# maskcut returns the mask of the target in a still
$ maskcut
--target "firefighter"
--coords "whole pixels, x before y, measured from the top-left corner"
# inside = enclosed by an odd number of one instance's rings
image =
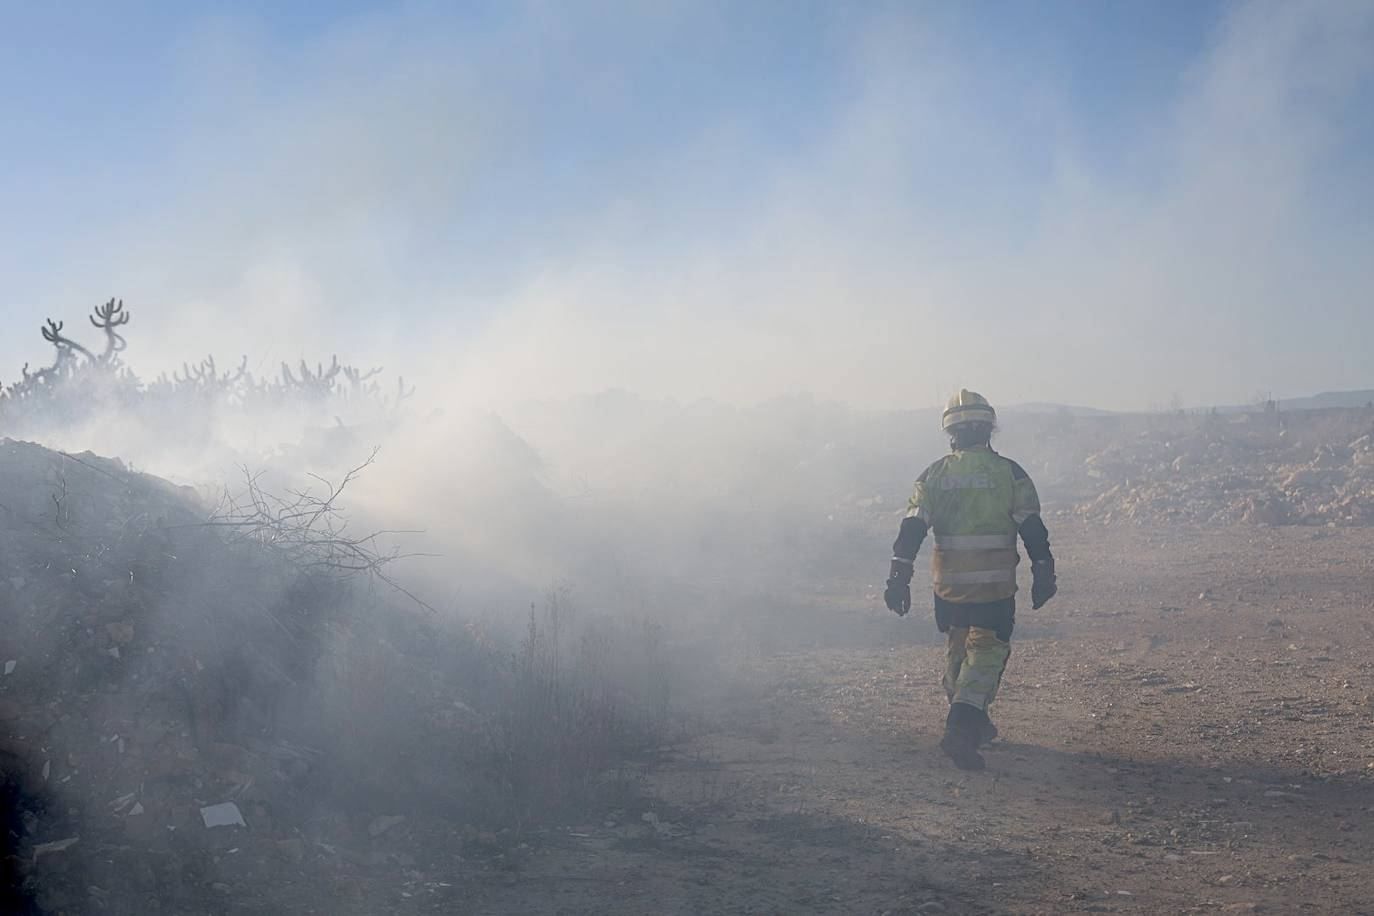
[[[982,769],[985,763],[977,748],[997,735],[988,713],[1007,663],[1015,615],[1016,569],[1020,560],[1015,541],[1019,534],[1032,564],[1032,608],[1040,609],[1057,591],[1054,560],[1034,484],[1021,466],[990,448],[997,415],[986,399],[976,393],[964,389],[950,399],[942,417],[942,429],[950,437],[951,453],[930,466],[919,477],[895,542],[885,597],[887,606],[902,617],[911,609],[910,586],[916,556],[928,532],[934,536],[933,563],[935,617],[939,631],[948,635],[943,685],[950,704],[941,748],[960,769]]]

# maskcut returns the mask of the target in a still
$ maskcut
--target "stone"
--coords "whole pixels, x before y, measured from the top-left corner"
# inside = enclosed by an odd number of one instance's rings
[[[122,646],[127,645],[133,641],[134,635],[134,627],[132,622],[126,620],[110,623],[106,625],[106,630],[111,640],[117,644]]]
[[[33,860],[36,864],[41,857],[64,852],[79,842],[79,837],[73,836],[65,839],[43,843],[35,846],[33,852]]]
[[[238,806],[232,802],[226,802],[204,807],[199,810],[206,829],[225,826],[235,826],[246,827],[247,825]]]

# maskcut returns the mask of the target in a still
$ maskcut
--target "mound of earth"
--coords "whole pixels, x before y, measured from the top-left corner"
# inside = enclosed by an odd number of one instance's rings
[[[92,454],[68,455],[27,443],[0,439],[0,764],[4,779],[7,865],[1,910],[10,911],[144,913],[240,909],[262,912],[270,888],[272,906],[302,912],[348,890],[338,875],[373,868],[419,868],[415,837],[438,823],[461,832],[442,852],[461,856],[466,842],[487,843],[509,794],[500,782],[496,711],[481,712],[474,679],[500,680],[510,667],[468,635],[328,575],[283,565],[268,544],[236,541],[208,521],[209,509],[195,493]]]

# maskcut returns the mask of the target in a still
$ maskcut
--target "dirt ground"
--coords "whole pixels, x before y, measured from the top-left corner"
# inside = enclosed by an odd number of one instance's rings
[[[1062,584],[1059,596],[1040,612],[1021,608],[1010,665],[993,716],[1002,731],[982,773],[958,772],[936,749],[946,705],[938,682],[942,650],[928,608],[929,570],[918,563],[916,611],[900,620],[880,606],[885,553],[835,558],[834,569],[797,583],[794,593],[741,632],[733,671],[682,703],[698,711],[690,736],[648,767],[625,772],[622,801],[582,823],[490,834],[452,820],[440,799],[380,820],[363,806],[349,824],[306,825],[300,839],[281,841],[238,829],[213,833],[201,875],[181,876],[207,896],[177,896],[147,876],[147,894],[126,899],[110,893],[109,875],[149,871],[165,836],[99,848],[104,874],[69,874],[87,903],[62,913],[519,914],[648,914],[1189,913],[1193,912],[1374,913],[1374,659],[1374,529],[1112,527],[1050,519]],[[40,875],[61,866],[58,853],[36,864]],[[200,899],[191,910],[170,901]]]
[[[1226,530],[1111,528],[1061,522],[1053,529],[1062,582],[1060,597],[1040,611],[1021,608],[1010,667],[993,714],[1002,732],[982,773],[958,772],[935,750],[944,711],[937,637],[925,614],[900,621],[881,608],[876,581],[808,582],[799,621],[829,615],[836,644],[756,656],[744,680],[718,690],[697,737],[650,777],[648,798],[633,809],[545,835],[498,873],[454,875],[452,889],[392,898],[398,910],[492,913],[995,913],[1374,912],[1374,659],[1374,530],[1246,527]]]

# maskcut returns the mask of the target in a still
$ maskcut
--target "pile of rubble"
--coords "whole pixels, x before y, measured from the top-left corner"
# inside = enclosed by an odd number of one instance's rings
[[[7,912],[200,912],[234,905],[253,910],[255,896],[270,886],[276,906],[353,868],[415,866],[396,839],[424,822],[415,799],[461,823],[481,821],[481,767],[471,760],[481,722],[452,673],[475,649],[413,613],[381,613],[375,597],[364,615],[347,585],[277,567],[258,550],[229,548],[194,493],[90,454],[64,455],[30,444],[0,439],[0,775],[4,790],[5,870],[0,908]]]
[[[660,741],[658,711],[608,674],[622,658],[614,631],[580,641],[585,655],[560,661],[559,643],[577,645],[576,632],[562,629],[559,600],[530,618],[517,652],[497,635],[356,583],[305,555],[313,542],[289,535],[329,503],[288,501],[269,527],[235,528],[242,515],[216,513],[194,493],[88,453],[71,455],[0,438],[0,900],[0,912],[98,913],[455,911],[474,885],[510,866],[530,829],[624,787],[613,768]],[[329,528],[326,543],[337,546],[346,535]]]
[[[1214,418],[1190,435],[1165,430],[1140,432],[1130,441],[1113,443],[1089,456],[1077,470],[1079,489],[1092,491],[1076,502],[1075,515],[1102,522],[1125,520],[1174,523],[1211,524],[1248,523],[1270,525],[1343,526],[1374,526],[1374,436],[1356,426],[1363,418],[1353,416],[1354,423],[1314,425],[1300,430],[1291,425],[1256,431],[1239,422]]]

